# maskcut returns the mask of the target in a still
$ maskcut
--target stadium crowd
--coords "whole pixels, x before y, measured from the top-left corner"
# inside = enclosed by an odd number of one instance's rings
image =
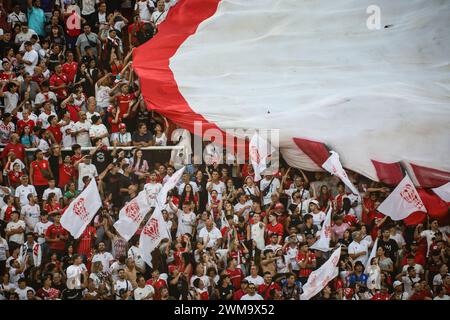
[[[132,50],[152,38],[177,0],[96,1],[92,0],[19,0],[0,2],[0,144],[4,145],[1,154],[0,201],[0,300],[43,300],[66,299],[102,300],[299,300],[309,275],[326,261],[330,253],[309,249],[317,240],[328,209],[332,207],[331,247],[342,246],[338,275],[313,299],[332,300],[449,300],[450,291],[448,225],[440,225],[438,220],[428,218],[423,224],[408,225],[401,221],[394,221],[376,210],[393,188],[351,172],[348,175],[361,194],[360,198],[353,196],[337,178],[322,172],[305,172],[282,165],[278,171],[268,174],[255,183],[252,165],[188,165],[178,186],[170,191],[162,212],[173,239],[164,240],[153,253],[152,268],[144,262],[139,251],[139,237],[142,227],[128,243],[113,227],[121,208],[144,188],[154,198],[177,168],[174,161],[158,162],[140,148],[170,145],[169,135],[172,124],[163,116],[148,110],[140,92],[139,80],[132,68]],[[75,239],[61,226],[60,219],[68,205],[91,180],[97,180],[103,203],[102,207],[80,238]],[[378,237],[376,256],[368,261],[373,246]]]

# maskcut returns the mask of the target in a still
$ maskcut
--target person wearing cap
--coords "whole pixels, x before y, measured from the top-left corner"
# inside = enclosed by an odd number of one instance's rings
[[[313,224],[317,226],[319,229],[320,231],[321,227],[321,226],[326,217],[326,214],[322,211],[320,209],[320,205],[318,201],[314,199],[315,200],[310,201],[309,206],[311,216],[312,214],[313,220]]]
[[[112,142],[113,140],[114,145],[121,147],[126,146],[131,146],[132,142],[131,136],[130,132],[127,132],[127,127],[125,123],[120,123],[118,126],[118,132],[112,134],[111,137]]]
[[[391,297],[391,300],[409,300],[409,294],[403,290],[403,283],[400,281],[396,280],[393,284],[394,291]]]

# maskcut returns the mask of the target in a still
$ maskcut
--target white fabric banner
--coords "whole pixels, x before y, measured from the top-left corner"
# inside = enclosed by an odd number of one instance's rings
[[[438,195],[441,199],[447,202],[450,202],[450,182],[447,183],[437,188],[434,188],[432,189],[434,193]]]
[[[359,195],[359,193],[357,189],[349,179],[347,174],[345,170],[343,168],[341,163],[339,159],[339,154],[334,151],[330,151],[331,155],[322,165],[322,167],[333,175],[335,175],[351,190],[353,194],[358,195]]]
[[[269,169],[270,156],[276,151],[272,146],[268,144],[266,140],[261,137],[258,133],[255,133],[252,138],[249,144],[249,153],[254,172],[255,172],[255,181],[261,180],[261,175],[263,175],[265,170]]]
[[[327,252],[331,250],[331,248],[329,247],[331,239],[331,221],[332,207],[331,205],[327,213],[320,232],[320,238],[309,248],[311,249],[318,250],[323,252]]]
[[[163,186],[157,197],[157,201],[159,201],[160,206],[164,205],[166,202],[167,197],[167,193],[177,185],[183,174],[185,169],[185,165],[183,167],[176,171],[166,182]]]
[[[366,273],[368,268],[371,264],[371,262],[372,258],[376,257],[377,248],[378,244],[378,237],[377,237],[373,245],[373,247],[370,254],[367,262],[365,267],[365,271]]]
[[[333,253],[327,261],[318,269],[314,271],[309,275],[307,283],[303,287],[303,292],[300,296],[301,300],[308,300],[314,296],[318,293],[333,279],[338,275],[338,263],[340,258],[341,250],[340,245]]]
[[[407,174],[392,192],[380,205],[377,210],[382,213],[392,218],[391,219],[396,221],[405,219],[414,212],[419,211],[427,212],[427,211],[413,183]]]
[[[165,222],[161,213],[161,209],[160,205],[157,200],[156,203],[155,210],[145,226],[140,235],[139,247],[143,260],[152,268],[152,258],[151,254],[158,246],[161,241],[166,238],[170,238],[166,222]]]
[[[95,179],[91,179],[89,184],[70,204],[61,218],[61,224],[75,239],[79,238],[98,210],[101,207],[102,203]]]
[[[118,231],[120,235],[128,241],[135,234],[139,227],[141,223],[149,212],[151,208],[151,205],[147,196],[146,191],[142,190],[137,197],[133,199],[124,206],[120,211],[119,216],[119,220],[114,224],[114,228]]]

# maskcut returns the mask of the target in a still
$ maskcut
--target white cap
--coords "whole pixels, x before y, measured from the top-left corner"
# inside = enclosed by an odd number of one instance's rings
[[[402,282],[401,282],[397,280],[395,282],[394,280],[393,286],[394,288],[398,286],[402,285]]]

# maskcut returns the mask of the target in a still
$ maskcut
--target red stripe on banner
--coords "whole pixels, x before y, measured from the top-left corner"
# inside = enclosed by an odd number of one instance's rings
[[[450,172],[443,171],[431,168],[415,165],[411,163],[410,165],[414,172],[416,178],[421,187],[426,188],[433,188],[441,186],[445,184],[450,181]]]
[[[174,56],[178,49],[188,37],[194,34],[201,23],[213,15],[217,10],[220,0],[181,0],[170,11],[165,21],[160,24],[158,32],[152,39],[135,49],[133,53],[133,67],[140,79],[142,93],[149,109],[153,109],[167,117],[183,128],[194,131],[194,121],[201,121],[203,131],[212,128],[219,129],[216,125],[207,121],[203,116],[194,112],[180,92],[169,64],[169,59]]]
[[[328,148],[322,143],[310,140],[299,138],[292,138],[296,144],[317,166],[321,167],[324,162],[329,158],[330,154]]]
[[[373,160],[371,160],[376,170],[379,181],[380,181],[389,185],[397,185],[404,178],[404,174],[400,165],[401,164],[397,162],[393,163],[385,163]]]

